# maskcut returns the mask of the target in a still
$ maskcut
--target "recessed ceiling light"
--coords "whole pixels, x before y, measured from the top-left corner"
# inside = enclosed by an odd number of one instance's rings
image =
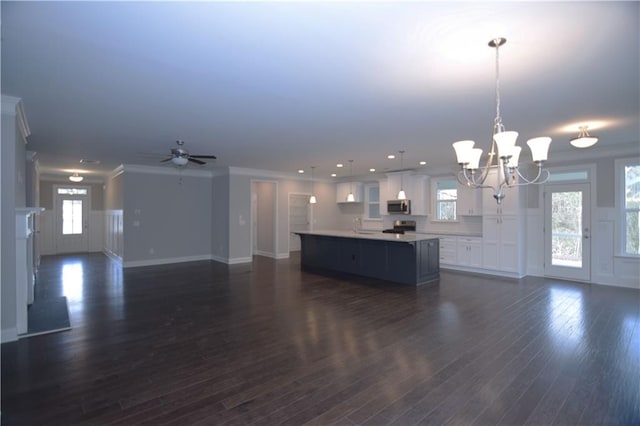
[[[82,159],[80,159],[79,162],[85,164],[100,164],[101,162],[100,160]]]
[[[390,154],[386,157],[389,159],[394,159],[396,158],[394,154]]]
[[[331,176],[331,177],[335,177],[338,175],[336,173],[332,173]]]
[[[426,161],[420,161],[419,164],[422,165],[426,165]]]
[[[370,172],[374,172],[377,170],[374,168],[370,168],[369,170]]]
[[[343,164],[342,163],[338,163],[337,165],[336,163],[336,167],[341,168],[343,167]]]
[[[303,169],[299,169],[298,172],[298,173],[303,174],[304,172],[304,170]]]

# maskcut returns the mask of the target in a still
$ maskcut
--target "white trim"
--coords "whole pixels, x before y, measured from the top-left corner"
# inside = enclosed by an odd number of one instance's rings
[[[124,164],[120,166],[125,172],[145,174],[153,174],[177,176],[181,176],[209,178],[213,178],[213,173],[209,170],[199,170],[191,169],[187,167],[183,168],[152,166],[148,166],[128,164]]]
[[[108,176],[109,179],[112,179],[120,175],[124,172],[124,165],[121,164],[113,170],[112,170]]]
[[[114,261],[120,263],[122,266],[122,257],[119,256],[110,250],[105,248],[102,252],[109,258]]]
[[[311,176],[305,176],[298,173],[290,173],[266,170],[237,167],[229,167],[229,175],[238,176],[249,176],[258,179],[274,179],[279,180],[281,179],[297,181],[311,181]],[[328,182],[335,183],[336,179],[325,179],[321,177],[314,177],[314,181],[319,182]]]
[[[19,340],[18,339],[17,329],[15,328],[10,328],[6,329],[2,329],[0,332],[0,343],[4,343],[11,342]]]
[[[198,255],[194,256],[178,257],[158,259],[154,259],[135,261],[123,261],[123,268],[137,267],[144,266],[150,266],[168,264],[190,262],[208,260],[212,260],[212,254],[208,254],[206,255]]]
[[[275,259],[277,259],[278,258],[275,252],[269,252],[260,250],[256,250],[256,251],[254,254],[254,255],[272,258]]]
[[[26,138],[30,136],[31,132],[28,123],[24,109],[24,105],[21,98],[7,95],[1,95],[2,105],[1,113],[16,117],[16,125],[26,145]]]
[[[246,263],[250,263],[253,261],[252,257],[240,257],[236,258],[231,258],[227,259],[226,263],[230,265],[237,264]]]
[[[625,214],[626,210],[624,204],[625,196],[624,192],[625,188],[624,183],[624,167],[631,165],[635,165],[640,164],[640,157],[635,156],[628,158],[620,158],[614,159],[614,206],[616,213],[616,222],[614,230],[614,256],[632,258],[638,258],[633,255],[626,254],[624,231],[623,227],[626,221]]]

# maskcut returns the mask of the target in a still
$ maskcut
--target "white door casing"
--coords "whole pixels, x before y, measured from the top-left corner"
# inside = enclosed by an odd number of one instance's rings
[[[289,252],[296,251],[300,251],[301,247],[299,236],[294,233],[298,231],[305,231],[309,230],[310,222],[309,195],[303,194],[289,194]]]

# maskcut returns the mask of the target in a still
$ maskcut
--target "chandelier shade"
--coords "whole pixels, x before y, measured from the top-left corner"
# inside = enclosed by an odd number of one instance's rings
[[[483,150],[475,147],[474,140],[463,140],[452,143],[460,169],[457,177],[460,183],[473,189],[491,188],[495,199],[500,205],[505,196],[505,188],[515,186],[544,183],[548,180],[549,172],[542,169],[543,162],[547,160],[551,137],[536,137],[527,141],[533,161],[538,167],[537,175],[532,179],[525,177],[519,170],[519,161],[522,148],[515,144],[519,134],[515,131],[506,131],[500,112],[499,47],[506,43],[506,38],[496,38],[488,42],[489,46],[496,49],[496,114],[493,125],[493,136],[487,161],[484,167],[479,167]],[[496,183],[490,184],[486,181],[492,168],[501,169],[501,173],[495,173]]]
[[[551,141],[551,137],[537,137],[531,139],[527,141],[527,144],[530,148],[532,156],[533,161],[537,163],[538,162],[547,161],[548,157],[548,152]]]

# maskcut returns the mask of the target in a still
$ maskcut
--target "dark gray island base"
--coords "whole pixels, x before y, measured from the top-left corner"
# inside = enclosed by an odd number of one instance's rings
[[[435,238],[423,238],[412,235],[358,234],[341,231],[334,232],[297,232],[301,240],[301,267],[327,270],[346,273],[410,285],[420,285],[439,279],[439,240]]]

